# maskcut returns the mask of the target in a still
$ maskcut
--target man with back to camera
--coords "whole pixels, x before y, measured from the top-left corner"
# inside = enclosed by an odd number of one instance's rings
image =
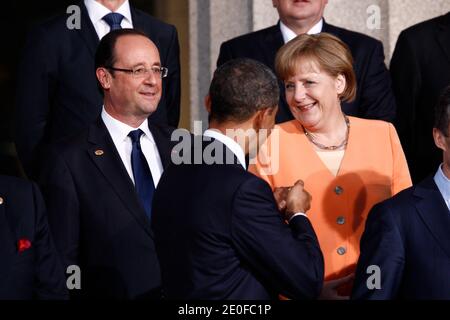
[[[323,258],[315,233],[305,213],[309,208],[310,198],[301,181],[276,195],[283,213],[279,211],[271,189],[265,181],[246,171],[246,155],[253,154],[255,148],[264,142],[264,131],[270,132],[274,125],[279,93],[277,79],[270,69],[257,61],[246,59],[237,59],[228,62],[215,71],[206,102],[209,113],[209,129],[201,136],[200,149],[195,147],[185,162],[170,165],[163,174],[154,197],[152,222],[156,248],[161,267],[164,292],[169,299],[266,299],[277,298],[277,294],[296,299],[314,299],[320,294],[323,278]],[[197,154],[204,155],[201,162],[196,161]],[[211,155],[216,161],[210,161],[207,156],[212,149]],[[239,134],[233,138],[228,135],[230,131]]]

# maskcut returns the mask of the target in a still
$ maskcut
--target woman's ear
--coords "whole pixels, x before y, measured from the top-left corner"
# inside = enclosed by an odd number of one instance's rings
[[[336,90],[339,96],[342,95],[345,90],[346,86],[346,79],[344,75],[343,74],[339,74],[336,78],[335,80],[335,84]]]

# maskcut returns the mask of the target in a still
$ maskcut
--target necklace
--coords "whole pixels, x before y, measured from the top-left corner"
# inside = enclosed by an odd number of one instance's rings
[[[315,141],[311,134],[302,126],[304,132],[306,137],[308,138],[308,140],[320,149],[325,150],[336,150],[346,146],[348,142],[350,127],[350,123],[348,117],[344,114],[345,122],[347,127],[346,136],[345,138],[339,145],[327,146]]]

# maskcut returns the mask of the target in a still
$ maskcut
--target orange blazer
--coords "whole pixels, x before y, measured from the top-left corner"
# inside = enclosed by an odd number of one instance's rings
[[[411,185],[411,180],[406,160],[397,134],[392,124],[377,120],[366,120],[349,116],[350,128],[348,143],[337,176],[332,175],[316,153],[303,131],[299,122],[294,120],[277,125],[258,156],[256,163],[251,165],[249,170],[266,180],[272,188],[293,185],[299,178],[305,182],[305,188],[312,196],[311,208],[307,214],[316,232],[325,259],[325,280],[335,279],[354,271],[359,254],[359,243],[364,227],[367,214],[373,205],[390,197]]]

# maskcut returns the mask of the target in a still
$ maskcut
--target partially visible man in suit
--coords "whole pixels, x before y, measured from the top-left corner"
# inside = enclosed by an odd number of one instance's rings
[[[417,24],[401,32],[396,45],[391,62],[390,68],[393,84],[393,88],[398,108],[395,124],[407,159],[413,182],[417,183],[433,172],[441,160],[441,154],[435,147],[430,133],[433,127],[433,109],[436,105],[440,94],[446,86],[450,84],[450,12],[445,15]]]
[[[16,145],[19,157],[25,170],[29,177],[37,177],[48,144],[79,133],[95,121],[102,111],[102,97],[96,88],[96,79],[94,69],[94,55],[100,39],[111,30],[119,28],[133,28],[143,31],[155,44],[159,48],[162,64],[170,70],[163,82],[162,97],[157,111],[153,113],[150,119],[153,123],[166,124],[176,127],[178,125],[180,109],[180,76],[178,36],[175,27],[162,22],[143,12],[134,8],[127,0],[85,0],[78,3],[80,10],[79,20],[81,24],[79,29],[68,29],[75,20],[73,16],[66,14],[50,19],[34,29],[27,41],[18,74],[16,113]]]
[[[354,59],[354,68],[357,80],[357,93],[353,102],[342,104],[343,111],[348,115],[371,119],[379,119],[393,122],[395,115],[395,103],[391,88],[390,78],[384,62],[383,43],[368,36],[331,25],[325,22],[322,16],[328,0],[297,1],[293,0],[272,0],[273,6],[277,9],[280,19],[277,24],[268,28],[237,37],[225,42],[221,46],[217,64],[218,66],[231,59],[241,57],[251,58],[262,62],[274,70],[275,55],[280,47],[298,35],[303,33],[314,34],[322,32],[330,33],[340,38],[350,49]],[[280,99],[278,113],[276,119],[277,123],[288,121],[293,119],[284,94],[284,85],[280,80]]]
[[[36,185],[13,177],[0,176],[0,300],[45,299],[67,299],[68,295],[63,268],[49,231],[45,207],[41,194]]]
[[[443,162],[438,168],[434,176],[430,176],[418,184],[375,206],[369,216],[361,242],[361,254],[358,264],[352,298],[357,299],[450,299],[450,167],[450,86],[445,89],[437,105],[433,136],[435,144],[443,152]]]
[[[199,139],[206,143],[194,143],[194,149],[183,155],[184,162],[178,165],[173,164],[166,169],[155,193],[152,224],[155,235],[155,244],[161,265],[164,293],[171,299],[276,299],[278,292],[290,298],[313,299],[319,295],[323,279],[323,259],[315,233],[305,213],[309,208],[310,196],[304,191],[302,182],[298,182],[288,191],[279,192],[280,207],[286,209],[281,216],[270,187],[265,181],[246,171],[245,155],[253,153],[256,147],[264,141],[263,131],[270,132],[274,124],[279,94],[277,80],[271,71],[261,63],[248,59],[238,59],[229,62],[218,68],[214,75],[206,102],[210,115],[209,129]]]
[[[97,50],[95,60],[97,78],[104,95],[104,106],[100,117],[78,136],[57,144],[52,150],[42,181],[44,194],[47,200],[50,227],[56,241],[56,245],[63,258],[64,265],[78,265],[81,270],[81,290],[75,290],[73,295],[88,298],[112,298],[117,299],[160,298],[161,275],[153,241],[153,234],[150,223],[152,197],[163,170],[170,160],[171,144],[170,140],[172,129],[149,123],[147,118],[156,111],[162,92],[162,78],[167,75],[167,69],[162,67],[157,47],[144,33],[131,29],[122,29],[111,32],[102,39]]]

